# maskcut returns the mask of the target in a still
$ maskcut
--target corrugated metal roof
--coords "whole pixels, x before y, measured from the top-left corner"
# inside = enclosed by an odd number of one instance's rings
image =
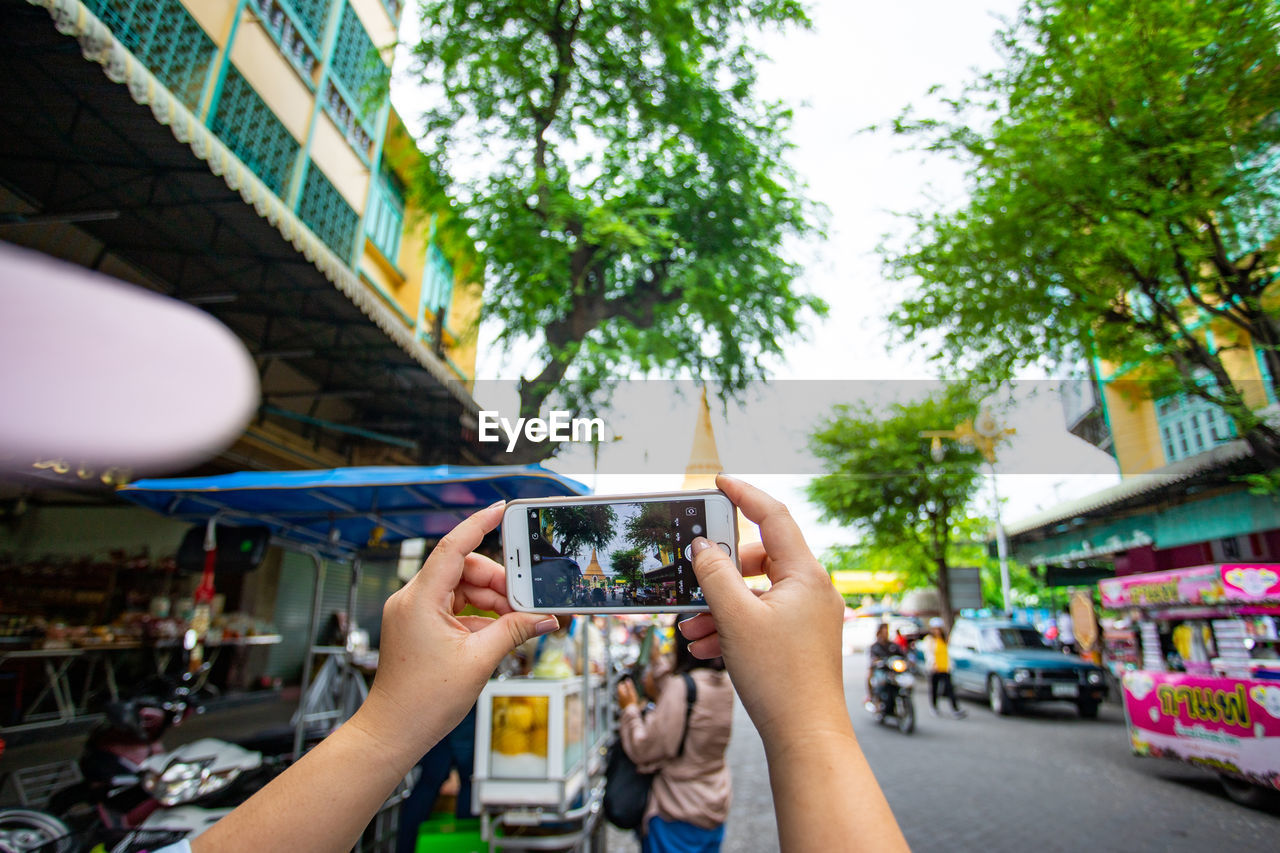
[[[1132,475],[1119,484],[1089,495],[1056,506],[1006,526],[1006,535],[1013,537],[1032,532],[1038,529],[1100,510],[1148,493],[1188,480],[1206,472],[1246,458],[1251,454],[1247,444],[1242,438],[1214,447],[1209,451],[1144,474]]]

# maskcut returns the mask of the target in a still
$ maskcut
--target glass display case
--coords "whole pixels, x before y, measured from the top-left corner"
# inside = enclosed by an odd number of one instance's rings
[[[607,704],[603,680],[593,676],[588,682],[579,676],[560,679],[521,677],[490,680],[480,697],[477,714],[474,778],[474,801],[481,806],[534,806],[565,809],[581,790],[590,771],[584,756],[598,750],[598,742],[608,734],[600,732],[598,706]]]

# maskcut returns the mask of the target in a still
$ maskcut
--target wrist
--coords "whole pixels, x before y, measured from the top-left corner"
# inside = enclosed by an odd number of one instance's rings
[[[848,742],[857,744],[847,707],[842,698],[840,702],[830,701],[789,707],[785,712],[764,720],[754,721],[767,751],[813,750],[818,752],[834,743]]]
[[[827,764],[838,764],[847,760],[850,754],[860,752],[856,737],[846,718],[845,725],[833,720],[829,725],[806,725],[793,727],[793,730],[778,730],[763,738],[766,757],[771,766],[780,759],[792,762],[803,761],[815,767],[821,767]]]
[[[372,691],[366,700],[342,728],[351,730],[351,737],[358,739],[369,750],[370,759],[385,762],[389,767],[402,768],[401,775],[405,772],[447,733],[447,728],[441,733],[439,725],[434,725],[429,712],[415,715],[411,725],[391,697],[382,696]]]

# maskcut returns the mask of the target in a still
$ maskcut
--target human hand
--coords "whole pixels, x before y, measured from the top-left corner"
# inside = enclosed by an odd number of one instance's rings
[[[638,703],[638,694],[632,681],[626,677],[618,682],[617,689],[617,697],[620,708],[625,709],[637,703]]]
[[[505,570],[491,559],[473,552],[485,535],[500,524],[503,507],[501,502],[468,517],[437,543],[421,570],[404,587],[389,598],[384,607],[378,672],[365,702],[350,722],[378,740],[392,742],[420,757],[463,719],[503,656],[525,641],[557,629],[557,619],[545,615],[513,612],[507,600]],[[499,618],[458,615],[467,604],[501,614]]]
[[[681,622],[679,628],[690,642],[690,652],[701,659],[723,656],[737,692],[767,745],[781,738],[798,735],[823,737],[834,728],[844,732],[849,724],[843,689],[841,642],[844,604],[826,572],[811,553],[797,525],[783,504],[755,487],[721,474],[715,482],[746,517],[759,525],[763,541],[740,548],[741,574],[730,556],[701,536],[693,541],[693,567],[711,611]],[[744,584],[743,575],[766,574],[773,585],[759,596]]]

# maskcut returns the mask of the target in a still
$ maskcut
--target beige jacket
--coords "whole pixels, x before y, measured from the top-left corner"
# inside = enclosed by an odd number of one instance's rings
[[[734,696],[732,686],[726,672],[697,668],[692,671],[697,693],[682,756],[677,757],[686,714],[686,684],[678,673],[665,678],[656,707],[644,718],[636,704],[624,710],[620,722],[620,733],[624,750],[642,772],[656,772],[644,820],[646,826],[650,816],[659,815],[668,821],[681,821],[711,830],[727,819],[731,798],[731,782],[725,756],[731,733]]]

